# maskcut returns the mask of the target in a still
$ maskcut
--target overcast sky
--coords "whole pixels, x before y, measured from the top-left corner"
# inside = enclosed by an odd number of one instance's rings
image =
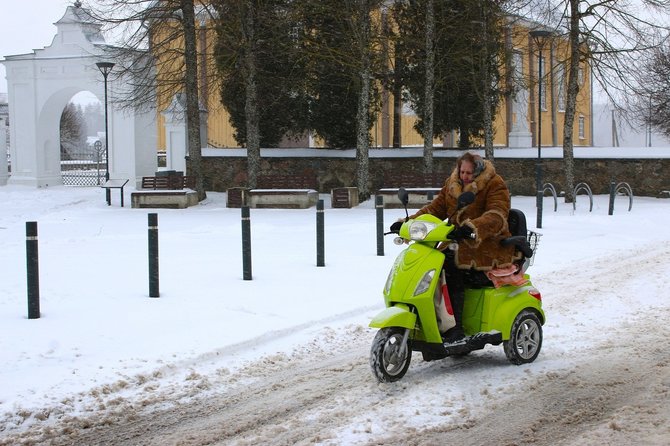
[[[40,49],[50,45],[56,33],[56,28],[53,24],[63,16],[68,5],[72,4],[73,0],[3,0],[0,16],[0,58],[11,55],[30,53],[34,49]],[[0,63],[0,93],[7,93],[5,66]]]

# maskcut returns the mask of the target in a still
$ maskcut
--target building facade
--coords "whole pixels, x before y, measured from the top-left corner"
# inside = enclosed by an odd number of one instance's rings
[[[506,25],[504,38],[507,52],[512,55],[501,71],[504,82],[513,83],[515,94],[501,98],[497,113],[494,119],[494,147],[536,147],[539,141],[544,146],[562,145],[567,95],[567,76],[568,44],[562,37],[546,38],[540,48],[528,32],[538,28],[538,24],[517,20]],[[198,26],[200,102],[206,110],[206,140],[202,146],[218,148],[232,148],[239,147],[233,136],[234,130],[230,124],[228,114],[221,104],[216,70],[210,56],[217,36],[204,18]],[[572,143],[576,146],[589,146],[593,144],[591,97],[591,79],[588,64],[582,63],[579,69],[579,90]],[[392,147],[393,93],[382,88],[381,108],[373,125],[370,135],[373,147],[382,148]],[[408,107],[403,107],[401,122],[401,142],[403,147],[423,146],[423,138],[414,128],[417,118]],[[296,141],[285,140],[281,147],[322,147],[318,139],[306,136]],[[164,116],[158,116],[158,150],[165,150],[169,144]],[[444,138],[434,140],[435,147],[454,147],[458,139],[456,131]],[[165,95],[159,96],[158,110],[163,111],[169,107],[175,98]],[[537,135],[539,119],[542,134],[540,140]]]

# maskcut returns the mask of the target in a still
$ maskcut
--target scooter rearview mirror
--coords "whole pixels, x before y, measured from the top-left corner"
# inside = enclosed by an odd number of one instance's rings
[[[408,213],[407,208],[409,197],[408,198],[408,193],[405,188],[401,187],[400,187],[398,191],[397,195],[402,204],[406,212],[406,217],[408,217]]]

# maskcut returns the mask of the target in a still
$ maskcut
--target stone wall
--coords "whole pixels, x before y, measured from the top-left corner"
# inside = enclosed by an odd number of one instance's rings
[[[666,196],[670,188],[670,159],[617,159],[575,158],[575,185],[585,181],[595,194],[608,194],[611,181],[629,183],[635,196]],[[337,187],[356,186],[356,162],[353,156],[334,157],[330,156],[275,156],[263,157],[261,165],[262,174],[290,175],[299,174],[316,174],[320,193],[327,193]],[[221,191],[246,185],[246,156],[205,156],[203,160],[204,182],[206,190]],[[535,195],[535,181],[536,158],[509,158],[497,157],[495,161],[496,168],[506,181],[513,195]],[[370,188],[372,192],[385,186],[398,186],[384,183],[384,172],[407,171],[422,173],[422,157],[371,157],[369,161],[370,171]],[[542,159],[544,182],[551,182],[559,193],[564,189],[563,159]],[[436,156],[434,160],[435,172],[444,172],[445,177],[454,169],[457,153],[444,156]]]

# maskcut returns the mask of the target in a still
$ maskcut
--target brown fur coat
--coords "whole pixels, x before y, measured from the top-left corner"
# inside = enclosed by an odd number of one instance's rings
[[[484,170],[465,188],[459,178],[458,168],[454,169],[439,193],[432,202],[425,206],[410,218],[428,213],[442,219],[449,217],[456,211],[458,195],[469,190],[475,193],[475,201],[454,214],[450,221],[458,226],[467,225],[472,229],[476,236],[475,240],[464,240],[459,243],[459,248],[456,252],[456,264],[459,269],[474,269],[484,271],[509,266],[520,257],[512,246],[504,247],[500,245],[500,240],[510,236],[507,220],[511,204],[509,191],[502,177],[496,173],[494,166],[490,161],[484,159]]]

